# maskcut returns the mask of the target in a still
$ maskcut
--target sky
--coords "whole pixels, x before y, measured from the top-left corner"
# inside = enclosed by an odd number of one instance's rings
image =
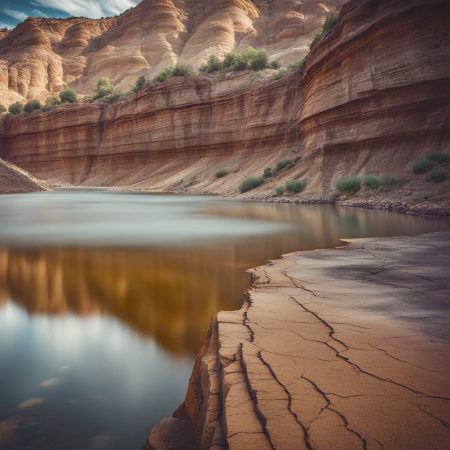
[[[142,0],[0,0],[0,28],[12,28],[19,23],[25,20],[28,16],[47,17],[54,17],[61,18],[73,16],[83,16],[91,18],[96,18],[107,17],[117,15],[131,7],[135,6]]]

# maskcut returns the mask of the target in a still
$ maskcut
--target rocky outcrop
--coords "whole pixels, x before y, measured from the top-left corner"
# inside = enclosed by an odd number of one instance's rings
[[[46,182],[37,179],[22,169],[9,162],[0,159],[0,193],[19,193],[48,190],[49,188]]]
[[[59,19],[29,18],[10,32],[0,33],[0,98],[7,104],[19,100],[35,98],[44,99],[50,94],[58,93],[64,85],[70,85],[85,94],[92,90],[98,77],[107,75],[120,90],[128,91],[139,75],[145,74],[151,77],[162,69],[179,61],[197,68],[212,54],[220,56],[229,51],[247,46],[264,47],[272,57],[284,64],[302,59],[308,51],[315,32],[320,26],[328,12],[341,7],[345,0],[306,0],[302,2],[279,0],[272,2],[257,0],[186,0],[144,0],[137,7],[132,8],[116,18],[95,20],[83,18]]]
[[[170,435],[169,429],[190,417],[200,448],[261,449],[322,449],[337,448],[354,449],[447,448],[450,437],[448,408],[450,385],[449,315],[444,299],[449,299],[450,285],[447,274],[450,263],[450,233],[436,233],[412,238],[370,239],[351,240],[348,246],[338,249],[293,253],[254,270],[254,282],[245,305],[239,312],[220,312],[210,331],[208,342],[196,362],[183,408],[185,412],[154,428],[149,437],[147,448],[183,448],[160,439],[161,434]]]
[[[431,184],[412,174],[409,165],[413,159],[431,150],[447,150],[450,138],[450,80],[449,41],[445,39],[448,2],[438,0],[386,1],[372,2],[368,0],[346,3],[334,30],[314,44],[302,74],[290,73],[277,80],[271,71],[256,74],[197,76],[171,80],[150,87],[115,104],[84,104],[80,106],[64,106],[48,113],[7,117],[1,121],[0,155],[39,177],[48,178],[52,183],[205,193],[236,194],[240,182],[245,176],[256,175],[285,157],[298,161],[293,167],[267,179],[263,186],[251,192],[252,196],[271,197],[273,188],[291,178],[303,178],[309,183],[304,193],[293,199],[303,201],[331,201],[335,200],[334,185],[337,178],[370,172],[402,175],[407,181],[403,188],[393,191],[385,190],[369,200],[367,191],[355,203],[423,212],[432,201],[436,213],[447,214],[450,210],[450,182]],[[219,168],[226,168],[231,175],[218,180],[214,175]]]

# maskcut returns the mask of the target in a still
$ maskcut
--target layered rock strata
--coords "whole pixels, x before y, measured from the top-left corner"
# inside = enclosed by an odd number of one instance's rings
[[[449,300],[450,233],[436,233],[412,238],[355,239],[343,248],[294,253],[253,270],[254,282],[246,303],[240,311],[220,312],[211,328],[208,341],[197,360],[183,407],[174,418],[154,428],[147,443],[147,448],[182,448],[161,439],[161,435],[170,435],[170,428],[190,418],[200,448],[261,449],[327,449],[334,448],[357,449],[447,449],[450,441],[449,393],[450,389]]]
[[[196,76],[172,80],[149,88],[112,105],[98,103],[62,107],[47,113],[3,118],[0,125],[0,156],[53,183],[204,193],[236,194],[241,180],[246,176],[257,175],[283,158],[297,160],[295,165],[269,178],[250,195],[263,197],[271,194],[274,187],[294,178],[304,178],[307,182],[306,191],[293,199],[312,201],[333,200],[335,180],[345,176],[369,173],[402,175],[407,184],[393,193],[385,190],[372,203],[379,203],[386,198],[397,207],[422,211],[424,198],[438,205],[435,210],[444,214],[450,211],[450,182],[433,185],[410,172],[411,161],[431,150],[447,151],[450,141],[450,44],[446,31],[449,3],[441,0],[389,1],[365,1],[350,1],[343,8],[335,29],[316,43],[307,59],[303,74],[291,73],[276,81],[271,71],[255,74]],[[220,167],[228,170],[229,176],[218,179],[213,175]]]
[[[22,169],[9,162],[0,159],[0,193],[19,193],[48,190],[49,188],[46,182],[37,179]]]
[[[284,64],[300,60],[306,55],[315,32],[321,25],[328,12],[340,8],[345,0],[306,0],[299,2],[288,0],[267,1],[253,0],[143,0],[140,4],[117,17],[97,20],[82,18],[57,19],[29,18],[13,30],[0,32],[0,97],[7,105],[18,100],[37,98],[44,100],[48,95],[56,94],[66,85],[76,88],[81,94],[90,93],[99,76],[108,76],[120,90],[128,91],[139,75],[152,77],[161,70],[178,62],[186,63],[197,69],[212,53],[220,57],[234,49],[242,49],[249,45],[266,48],[270,56]]]

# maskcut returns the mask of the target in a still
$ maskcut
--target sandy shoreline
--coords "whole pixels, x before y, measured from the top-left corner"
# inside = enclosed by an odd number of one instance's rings
[[[388,448],[399,449],[448,448],[450,441],[450,346],[448,301],[450,297],[450,232],[428,234],[415,237],[362,239],[351,240],[343,248],[292,253],[253,270],[254,282],[248,293],[247,301],[240,311],[219,312],[209,332],[208,342],[198,355],[184,405],[173,417],[164,420],[152,430],[146,448],[188,448],[189,423],[192,423],[201,448],[270,449]]]

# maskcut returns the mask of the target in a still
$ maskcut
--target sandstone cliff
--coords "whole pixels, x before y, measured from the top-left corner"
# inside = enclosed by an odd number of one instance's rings
[[[260,188],[252,192],[252,196],[267,197],[275,186],[295,177],[302,177],[309,183],[306,191],[298,199],[311,201],[335,199],[334,183],[340,177],[371,172],[382,174],[393,173],[403,175],[408,182],[402,189],[376,194],[372,202],[381,206],[387,197],[391,206],[422,211],[425,198],[433,197],[437,212],[448,213],[450,205],[448,181],[435,186],[412,174],[409,165],[413,159],[431,150],[448,150],[450,137],[450,57],[446,18],[450,7],[447,1],[419,0],[412,2],[396,1],[390,2],[353,1],[345,5],[335,30],[314,45],[302,74],[292,72],[277,80],[271,71],[254,74],[205,76],[198,75],[154,85],[115,104],[88,104],[62,107],[47,113],[6,117],[1,121],[0,156],[53,183],[232,194],[236,194],[241,180],[247,175],[257,175],[283,158],[301,159],[295,166],[270,179]],[[231,175],[217,180],[213,175],[218,168],[226,168]],[[366,199],[357,197],[351,201],[363,203]]]
[[[38,191],[49,190],[47,183],[37,179],[22,169],[9,162],[0,159],[0,193],[18,193]]]
[[[284,64],[302,59],[309,50],[309,44],[328,11],[340,8],[345,0],[306,0],[302,2],[287,0],[268,1],[260,0],[144,0],[138,6],[127,11],[116,18],[94,20],[82,18],[58,19],[29,18],[10,32],[0,33],[0,98],[6,105],[18,100],[35,98],[44,99],[50,94],[58,93],[64,85],[70,85],[85,94],[91,90],[99,76],[108,76],[119,89],[128,91],[138,76],[144,74],[151,77],[162,69],[179,61],[197,68],[212,54],[222,55],[231,50],[249,45],[266,48],[271,57]]]

